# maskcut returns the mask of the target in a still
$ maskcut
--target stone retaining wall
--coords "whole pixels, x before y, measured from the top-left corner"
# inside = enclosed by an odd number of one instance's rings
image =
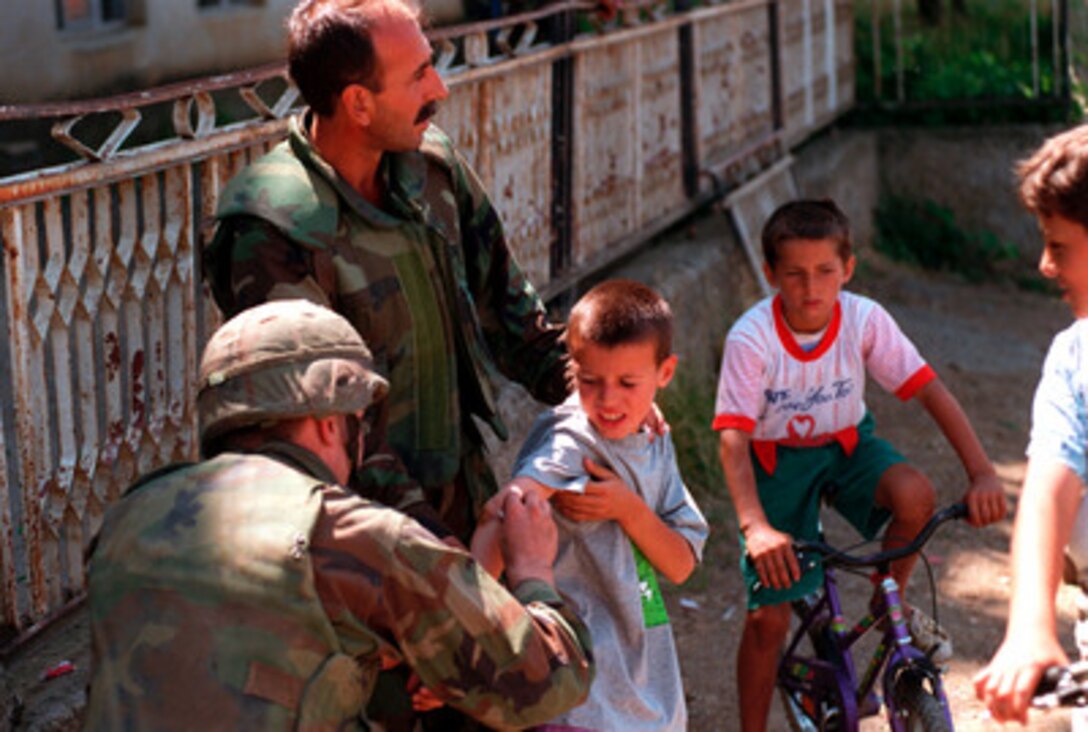
[[[877,163],[882,191],[922,199],[930,199],[954,211],[958,225],[965,230],[989,230],[1004,240],[1015,242],[1028,257],[1035,258],[1040,252],[1041,243],[1034,219],[1022,209],[1017,199],[1014,169],[1017,162],[1027,156],[1047,138],[1067,127],[1050,125],[1020,125],[987,127],[882,129],[878,136]]]

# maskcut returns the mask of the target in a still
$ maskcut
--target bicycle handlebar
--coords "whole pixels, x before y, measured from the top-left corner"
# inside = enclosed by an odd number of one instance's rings
[[[1079,661],[1066,667],[1054,666],[1046,669],[1035,690],[1032,700],[1032,706],[1046,709],[1060,707],[1078,707],[1088,705],[1088,661]]]
[[[909,544],[892,549],[868,555],[852,555],[831,546],[821,541],[794,541],[794,548],[799,553],[809,552],[820,555],[828,566],[857,567],[872,567],[888,562],[892,562],[920,551],[938,527],[951,520],[967,518],[968,514],[967,506],[962,501],[950,505],[935,514]]]

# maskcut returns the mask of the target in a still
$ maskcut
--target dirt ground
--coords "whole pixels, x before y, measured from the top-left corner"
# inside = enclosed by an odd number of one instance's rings
[[[1031,397],[1049,340],[1070,319],[1066,306],[1055,297],[1022,292],[1006,287],[967,284],[957,278],[925,274],[869,256],[861,263],[854,288],[883,302],[964,406],[1003,481],[1013,510],[1023,473]],[[1010,583],[1007,553],[1012,524],[1010,519],[979,531],[961,523],[947,525],[927,546],[937,588],[939,621],[953,636],[955,654],[944,674],[957,730],[978,731],[997,728],[974,697],[971,679],[994,652],[1003,635]],[[719,539],[712,546],[702,575],[676,591],[670,599],[687,692],[692,731],[739,729],[734,682],[736,649],[743,624],[744,606],[733,538]],[[927,474],[938,488],[938,506],[958,500],[965,488],[964,474],[955,454],[917,403],[902,404],[871,384],[867,395],[880,432]],[[1033,713],[1030,729],[1047,730],[1068,729],[1066,713]],[[924,569],[919,563],[911,587],[911,600],[929,610],[930,597]],[[1063,638],[1071,648],[1072,592],[1064,588],[1059,597]],[[829,541],[847,546],[857,539],[842,523],[827,519]],[[843,594],[855,599],[869,597],[867,579],[843,578]],[[771,730],[789,729],[776,698],[772,714]],[[882,717],[865,721],[863,730],[888,729]],[[722,505],[707,507],[710,514],[726,512],[723,487]],[[730,535],[734,530],[730,524],[711,528]]]

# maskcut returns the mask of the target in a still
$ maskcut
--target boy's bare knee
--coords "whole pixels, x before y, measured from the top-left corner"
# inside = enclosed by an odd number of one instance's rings
[[[936,492],[931,482],[920,470],[906,464],[899,464],[886,471],[879,482],[876,499],[878,503],[890,511],[899,520],[913,523],[926,521],[934,514],[936,505]]]

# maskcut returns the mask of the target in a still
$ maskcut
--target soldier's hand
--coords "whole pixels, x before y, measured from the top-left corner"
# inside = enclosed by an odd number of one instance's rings
[[[508,492],[515,486],[509,485],[501,489],[484,504],[477,522],[479,524],[483,524],[493,519],[496,520],[500,519],[503,512],[503,506],[508,496]]]
[[[508,491],[502,512],[502,548],[507,578],[511,587],[516,587],[520,582],[530,579],[539,579],[554,585],[553,567],[558,547],[558,534],[548,502],[534,491],[524,492],[516,488]]]

